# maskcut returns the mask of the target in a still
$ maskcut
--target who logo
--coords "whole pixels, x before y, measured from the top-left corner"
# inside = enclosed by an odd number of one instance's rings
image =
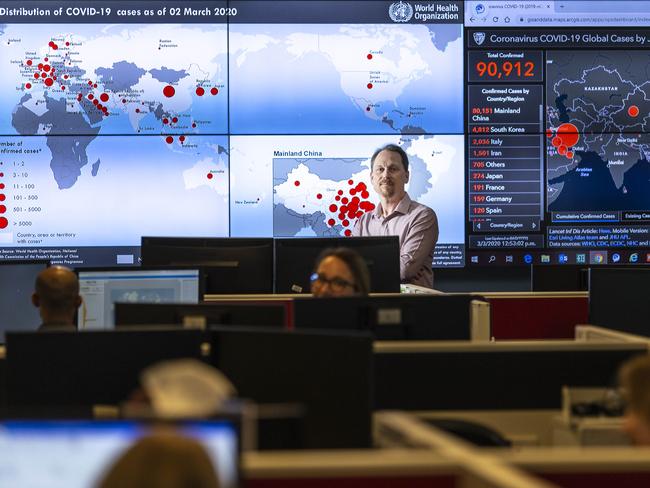
[[[412,19],[413,13],[413,8],[410,3],[399,1],[401,2],[392,3],[389,8],[389,15],[391,19],[395,22],[403,23],[407,22]]]
[[[486,38],[486,34],[483,32],[474,32],[473,34],[473,38],[476,44],[480,46],[481,45],[482,45]]]

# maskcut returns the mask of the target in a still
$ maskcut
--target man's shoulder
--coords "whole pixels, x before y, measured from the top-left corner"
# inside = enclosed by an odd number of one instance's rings
[[[412,200],[409,210],[409,214],[416,216],[420,218],[437,218],[434,210],[426,205]]]

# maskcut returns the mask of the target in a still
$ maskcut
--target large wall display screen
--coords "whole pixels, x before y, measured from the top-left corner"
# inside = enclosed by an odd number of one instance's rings
[[[272,237],[347,236],[358,217],[374,209],[378,201],[369,179],[370,156],[379,147],[389,143],[400,144],[410,156],[411,176],[407,189],[411,197],[435,209],[441,226],[434,265],[463,266],[466,235],[463,32],[463,2],[319,1],[75,1],[0,1],[0,259],[49,258],[54,262],[78,266],[138,264],[140,236]]]

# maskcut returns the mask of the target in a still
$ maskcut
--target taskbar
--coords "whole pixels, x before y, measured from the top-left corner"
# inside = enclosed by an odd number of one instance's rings
[[[467,257],[468,266],[507,266],[538,265],[606,265],[618,264],[625,265],[645,265],[650,264],[650,249],[628,250],[597,250],[557,251],[548,252],[540,251],[531,252],[523,251],[497,251],[493,252],[487,251],[472,252],[468,250]]]

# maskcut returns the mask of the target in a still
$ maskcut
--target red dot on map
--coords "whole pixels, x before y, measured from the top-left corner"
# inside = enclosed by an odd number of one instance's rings
[[[173,97],[175,93],[175,90],[173,86],[169,85],[168,85],[164,87],[163,92],[164,96],[168,97],[169,98]]]
[[[564,145],[560,145],[558,149],[558,153],[561,155],[565,155],[567,152],[567,147]]]
[[[168,144],[172,144],[174,140],[172,136],[167,136],[166,139],[165,139]]]
[[[300,186],[300,181],[296,180],[295,182],[294,180],[294,184],[296,187]]]
[[[165,125],[169,123],[169,120],[166,118],[165,117],[162,121]]]
[[[343,213],[339,213],[338,215],[338,219],[342,221],[345,218],[345,214]]]
[[[338,190],[338,195],[343,195],[343,191],[342,190]]]
[[[65,45],[68,46],[70,46],[70,42],[66,41]]]
[[[367,59],[370,60],[373,58],[373,55],[369,53],[368,55],[367,53]]]
[[[366,111],[369,111],[367,112],[371,111],[371,109],[369,105],[367,108],[366,106]]]
[[[64,76],[64,79],[68,79],[69,77],[66,73]]]
[[[104,108],[102,104],[98,103],[96,104],[98,109],[100,110],[104,110],[102,109]]]
[[[204,88],[202,87],[197,87],[196,90],[196,94],[199,96],[203,96],[205,92]]]
[[[571,151],[567,151],[566,156],[567,158],[572,159],[574,157],[574,153]]]
[[[4,217],[0,217],[0,228],[3,229],[7,227],[8,225],[8,220]]]
[[[0,177],[4,177],[4,173],[0,172]]]
[[[216,87],[212,87],[214,88],[211,88],[210,92],[213,96],[218,94],[218,89]]]
[[[555,147],[559,147],[562,143],[562,139],[558,136],[557,136],[552,139],[552,145]]]
[[[368,192],[364,190],[361,194],[362,198],[366,199],[369,198],[369,192]]]
[[[53,42],[52,49],[54,50],[58,50],[58,45],[54,43]]]
[[[357,189],[353,188],[349,190],[349,194],[351,195],[355,195],[356,194],[356,190]]]
[[[343,218],[346,211],[347,213],[347,206],[345,205],[341,205],[340,210],[342,216],[343,214]]]
[[[94,88],[97,88],[98,86],[97,82],[96,84],[95,82],[93,85]]]
[[[354,182],[351,178],[349,181],[348,179],[348,184],[351,185],[353,185]]]
[[[373,84],[372,83],[368,83],[367,86],[368,89],[372,89],[373,88]]]
[[[0,205],[0,213],[5,213],[6,211],[6,206],[2,205]]]
[[[80,92],[77,96],[77,100],[80,101],[81,101],[82,97],[82,95]]]
[[[54,80],[57,80],[57,77],[56,76],[52,76],[53,81]]]
[[[346,229],[344,232],[344,234],[346,237],[350,237],[352,233],[350,229]]]
[[[98,105],[99,104],[99,100],[98,99],[94,99],[93,102],[94,105]]]
[[[557,128],[557,134],[560,139],[562,144],[568,147],[572,147],[578,142],[579,138],[578,129],[574,124],[568,123],[564,123]]]
[[[5,184],[4,183],[0,183],[0,189],[4,189],[5,188]]]
[[[40,77],[39,73],[34,73],[34,78],[37,79]]]
[[[88,99],[91,100],[95,99],[94,98],[94,95],[91,93],[88,94]]]
[[[348,227],[349,225],[349,221],[346,219],[345,218],[342,222],[342,224],[344,227]]]
[[[88,81],[88,85],[91,86],[93,85],[92,81]]]
[[[136,108],[135,111],[136,113],[140,113],[140,109],[138,108]]]
[[[323,195],[322,197],[322,193],[321,195],[320,193],[316,195],[317,199],[322,199]]]
[[[341,201],[343,204],[347,204],[349,201],[347,197],[343,197]]]
[[[48,61],[48,57],[45,57],[44,60],[46,63]]]
[[[61,90],[65,91],[63,90],[65,90],[65,86],[61,86]]]
[[[335,195],[335,200],[338,201],[340,201],[341,197],[337,195],[336,197]]]
[[[208,173],[207,176],[208,179],[212,179],[213,178],[213,174],[212,173]]]
[[[546,134],[548,138],[551,138],[553,134],[552,130],[551,129],[547,129]]]
[[[48,87],[53,85],[53,80],[50,78],[46,78],[44,82],[47,87],[48,85]]]
[[[50,71],[51,68],[50,65],[46,65],[48,64],[44,65],[42,69],[47,72]]]
[[[635,105],[633,105],[628,108],[628,114],[632,117],[637,117],[639,114],[639,108]]]
[[[182,134],[179,138],[179,139],[181,143],[185,141],[185,136],[183,135]]]
[[[331,204],[329,208],[330,212],[332,212],[333,213],[337,211],[338,207],[337,205],[333,204]]]
[[[4,194],[0,194],[0,201],[5,201],[6,197]]]
[[[101,101],[106,102],[109,100],[109,95],[105,93],[102,93],[100,96]]]
[[[174,123],[174,124],[178,122],[178,118],[177,117],[173,117],[172,119],[172,123]]]
[[[29,58],[26,62],[27,65],[30,66],[32,65],[32,60],[30,59]]]
[[[363,211],[357,211],[356,213],[356,217],[358,218],[362,216],[363,215]]]
[[[32,85],[30,84],[32,83],[26,83],[25,86],[27,89],[30,89]]]
[[[197,124],[196,126],[196,123],[192,123],[192,127],[195,128],[196,128]]]
[[[328,224],[331,226],[334,226],[335,224],[335,220],[331,218],[328,220]]]
[[[127,103],[127,100],[126,99],[122,99],[122,103],[125,104]]]

